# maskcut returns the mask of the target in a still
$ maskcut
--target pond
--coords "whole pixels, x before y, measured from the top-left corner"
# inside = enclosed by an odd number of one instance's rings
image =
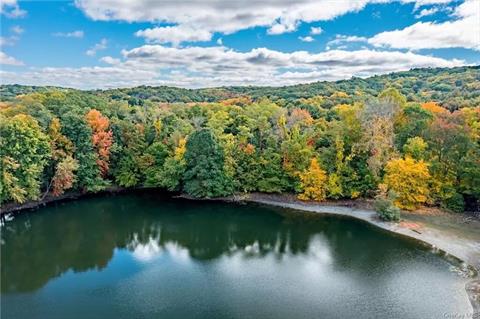
[[[49,206],[30,213],[22,214],[1,228],[1,314],[2,318],[221,318],[438,318],[471,311],[463,286],[465,281],[452,271],[450,262],[413,241],[390,234],[357,220],[335,216],[301,213],[264,206],[178,200],[150,193],[88,198]]]

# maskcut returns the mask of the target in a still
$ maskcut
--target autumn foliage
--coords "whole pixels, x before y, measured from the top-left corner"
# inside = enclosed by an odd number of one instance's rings
[[[92,130],[92,142],[98,156],[97,163],[100,169],[102,176],[106,176],[108,172],[109,168],[110,149],[113,143],[112,132],[109,128],[109,119],[105,117],[96,109],[91,109],[86,115],[86,119],[88,123]]]
[[[434,102],[428,102],[421,104],[422,108],[433,113],[434,114],[445,114],[449,112],[444,108],[438,105],[438,103]]]
[[[64,193],[65,190],[72,188],[75,181],[75,172],[78,168],[78,162],[74,159],[72,157],[68,156],[59,163],[56,168],[55,174],[53,178],[52,193],[54,196],[58,196]]]
[[[309,168],[300,174],[301,187],[303,191],[298,197],[299,199],[304,200],[312,200],[321,201],[326,198],[326,187],[327,177],[326,173],[320,166],[316,158],[311,159]]]
[[[0,202],[36,200],[50,194],[57,196],[68,190],[96,192],[110,185],[126,187],[157,187],[198,197],[226,196],[242,192],[295,193],[302,200],[310,200],[372,198],[377,194],[378,209],[386,220],[398,220],[399,208],[414,209],[421,205],[435,205],[458,212],[480,208],[480,106],[472,96],[469,104],[460,100],[454,105],[437,98],[442,91],[432,91],[436,97],[413,95],[404,96],[409,87],[389,86],[382,93],[376,90],[389,84],[383,84],[362,92],[362,86],[356,86],[354,92],[347,87],[296,94],[286,91],[283,99],[276,99],[261,90],[249,97],[241,88],[222,97],[228,100],[199,99],[200,103],[182,103],[170,96],[176,103],[163,102],[149,95],[141,95],[145,90],[153,94],[161,88],[134,88],[130,91],[120,91],[106,99],[103,92],[84,92],[54,90],[23,95],[0,108]],[[377,193],[384,183],[385,191]],[[181,91],[188,95],[194,91]]]
[[[52,157],[53,160],[57,161],[65,158],[65,157],[73,154],[74,148],[73,143],[65,136],[61,132],[61,126],[60,122],[58,118],[53,118],[49,126],[48,134],[50,138],[50,142]]]
[[[418,205],[427,202],[429,191],[428,185],[430,180],[430,175],[428,170],[428,166],[423,160],[417,161],[408,156],[404,159],[396,159],[389,161],[386,165],[386,174],[384,178],[384,181],[388,188],[394,192],[396,196],[395,203],[398,207],[409,210],[415,209]]]

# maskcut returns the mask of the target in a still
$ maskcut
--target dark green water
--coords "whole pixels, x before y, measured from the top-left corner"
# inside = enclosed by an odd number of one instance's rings
[[[465,313],[469,310],[462,279],[449,270],[451,264],[441,257],[412,242],[384,232],[358,221],[344,218],[295,213],[261,206],[172,200],[149,194],[133,194],[119,196],[84,199],[60,204],[19,216],[1,229],[1,318],[309,318],[443,318],[447,314]]]

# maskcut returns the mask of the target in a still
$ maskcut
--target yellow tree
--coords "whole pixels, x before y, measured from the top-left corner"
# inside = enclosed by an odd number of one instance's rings
[[[52,160],[59,161],[63,159],[67,156],[72,156],[74,152],[74,146],[72,142],[65,136],[61,132],[61,126],[60,122],[58,118],[54,117],[51,122],[48,129],[48,134],[50,138],[50,144],[51,148]]]
[[[311,159],[309,168],[304,171],[300,176],[301,187],[303,191],[298,197],[299,199],[304,200],[314,200],[321,201],[326,198],[326,187],[327,177],[326,173],[320,166],[316,158]]]
[[[387,185],[388,189],[393,191],[396,195],[395,203],[398,207],[409,210],[414,210],[418,205],[426,202],[428,198],[429,194],[428,184],[430,180],[430,175],[428,170],[428,166],[423,160],[417,161],[408,156],[404,159],[395,159],[391,160],[387,163],[385,168],[386,174],[384,178],[384,183]]]

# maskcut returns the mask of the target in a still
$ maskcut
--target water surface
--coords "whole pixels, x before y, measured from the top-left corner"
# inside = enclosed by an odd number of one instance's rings
[[[342,217],[295,213],[285,210],[254,205],[238,205],[210,202],[193,202],[169,199],[153,194],[132,194],[91,198],[62,203],[19,216],[1,229],[1,318],[311,318],[443,318],[447,314],[467,313],[470,308],[463,287],[464,281],[449,269],[453,267],[447,260],[414,242],[379,230],[362,222]]]

